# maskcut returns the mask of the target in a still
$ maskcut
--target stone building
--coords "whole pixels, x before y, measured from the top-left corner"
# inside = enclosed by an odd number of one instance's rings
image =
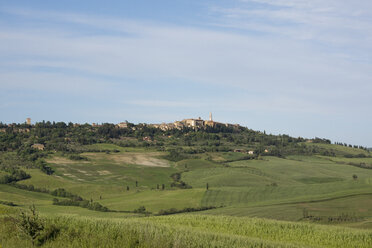
[[[128,127],[128,123],[126,122],[122,122],[116,125],[116,126],[120,128],[127,128]]]
[[[31,147],[35,149],[42,150],[44,150],[45,146],[43,144],[35,143],[37,144],[33,144]]]

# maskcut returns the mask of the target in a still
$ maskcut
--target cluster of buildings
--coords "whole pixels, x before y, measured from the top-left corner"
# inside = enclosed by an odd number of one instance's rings
[[[173,129],[177,129],[190,128],[197,129],[209,127],[221,127],[238,128],[240,124],[234,124],[217,122],[212,119],[212,113],[209,114],[209,118],[208,120],[204,120],[200,117],[196,119],[193,118],[181,120],[182,121],[176,121],[172,123],[150,124],[142,124],[142,125],[151,127],[158,128],[164,131]],[[116,127],[121,128],[127,128],[129,127],[128,122],[122,122],[117,124],[116,123]],[[29,125],[31,125],[31,118],[27,118],[25,123]],[[97,123],[92,123],[93,128],[94,127],[99,127],[103,125],[101,125]],[[18,131],[19,132],[28,132],[30,131],[27,127],[26,129]],[[0,132],[4,132],[7,130],[3,127],[0,131]],[[74,124],[74,127],[79,126],[81,125],[79,124]],[[12,127],[12,123],[7,126]]]
[[[208,120],[204,120],[199,117],[199,118],[195,119],[191,118],[192,119],[185,119],[181,121],[176,121],[172,123],[153,124],[149,124],[148,126],[156,128],[158,128],[165,131],[167,130],[176,129],[191,128],[196,129],[210,127],[221,127],[238,128],[240,124],[234,124],[224,123],[213,121],[212,117],[212,113],[209,114],[209,118]]]

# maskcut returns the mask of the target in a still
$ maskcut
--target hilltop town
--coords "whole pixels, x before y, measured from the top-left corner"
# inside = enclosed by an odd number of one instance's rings
[[[175,121],[172,123],[150,124],[143,123],[139,123],[139,125],[144,126],[152,127],[154,128],[158,128],[164,131],[168,130],[177,129],[179,130],[184,128],[188,128],[197,129],[209,127],[222,127],[237,128],[241,126],[238,124],[234,124],[218,122],[214,121],[212,117],[212,113],[209,114],[209,119],[204,121],[201,117],[184,119],[180,121]],[[127,128],[134,125],[126,120],[125,122],[116,123],[116,127],[121,128]],[[13,127],[17,125],[14,123],[7,125],[3,124],[0,132],[6,132],[6,127]],[[26,118],[26,122],[24,123],[27,127],[32,126],[31,118]],[[31,130],[28,128],[23,128],[25,127],[15,130],[18,132],[28,132]],[[98,127],[102,126],[102,124],[92,123],[92,127]],[[76,123],[73,124],[73,127],[79,126],[82,124]]]
[[[176,121],[172,123],[150,124],[143,124],[148,126],[150,127],[157,128],[158,128],[164,131],[174,129],[178,129],[189,128],[198,129],[210,127],[222,127],[237,128],[241,125],[237,124],[223,123],[214,121],[212,117],[212,113],[209,114],[209,118],[208,120],[204,120],[200,117],[196,119],[194,118],[184,119],[180,121]],[[116,125],[121,128],[125,128],[128,127],[128,122],[122,122]]]

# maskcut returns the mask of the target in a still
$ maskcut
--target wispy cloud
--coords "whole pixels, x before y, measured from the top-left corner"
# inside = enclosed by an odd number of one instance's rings
[[[366,50],[371,51],[372,47],[372,3],[369,1],[361,1],[331,0],[323,1],[317,0],[311,1],[299,0],[295,1],[283,0],[238,0],[241,4],[237,7],[226,7],[214,6],[210,8],[211,12],[217,13],[218,19],[214,24],[227,27],[232,27],[240,29],[253,30],[269,34],[286,36],[296,40],[301,40],[321,43],[328,49],[353,59],[372,62],[369,56],[365,54]]]
[[[361,1],[353,2],[353,6],[345,1],[293,1],[247,0],[238,2],[238,7],[214,6],[208,10],[215,16],[199,27],[77,13],[40,11],[18,8],[4,8],[0,11],[23,21],[9,23],[0,17],[0,85],[4,92],[24,90],[41,94],[56,94],[71,99],[85,110],[92,103],[97,110],[98,101],[107,108],[112,105],[117,107],[107,112],[103,109],[89,114],[89,118],[96,113],[111,117],[123,113],[129,118],[141,114],[148,116],[179,116],[177,108],[188,114],[206,112],[210,109],[217,109],[226,113],[264,113],[268,116],[274,113],[282,113],[287,116],[305,113],[312,116],[323,117],[329,115],[342,116],[346,119],[349,114],[367,113],[369,122],[372,118],[369,113],[372,73],[372,67],[370,62],[372,29],[369,4]],[[242,115],[238,115],[237,123],[246,121]],[[8,98],[4,97],[0,101],[1,107]],[[79,96],[83,96],[84,101],[79,103]],[[210,27],[212,23],[223,28]]]
[[[179,27],[122,20],[72,14],[61,14],[28,11],[12,11],[12,13],[45,20],[56,19],[65,23],[90,25],[96,28],[106,27],[112,29],[131,32],[132,36],[105,34],[107,33],[92,34],[78,33],[79,29],[72,26],[54,25],[45,25],[41,28],[8,28],[4,27],[0,30],[1,44],[0,52],[7,57],[15,57],[10,62],[2,60],[2,64],[17,64],[18,69],[29,68],[47,68],[65,70],[74,70],[81,74],[78,79],[70,74],[65,75],[66,87],[69,83],[75,86],[81,84],[84,88],[98,80],[86,79],[81,78],[90,74],[122,78],[132,78],[157,81],[179,79],[213,85],[217,84],[265,93],[275,92],[301,94],[308,90],[319,93],[340,90],[342,94],[349,94],[352,88],[349,82],[356,76],[368,80],[371,76],[359,68],[346,72],[345,68],[355,66],[315,51],[311,47],[283,39],[277,39],[275,43],[263,38],[195,28]],[[26,80],[19,79],[22,75],[13,76],[3,73],[3,82],[10,84],[27,84],[31,87],[54,88],[58,89],[61,79],[53,80],[50,73],[34,70],[24,74]],[[41,82],[49,81],[48,87]],[[30,78],[37,82],[29,82]],[[35,77],[30,76],[34,72]]]

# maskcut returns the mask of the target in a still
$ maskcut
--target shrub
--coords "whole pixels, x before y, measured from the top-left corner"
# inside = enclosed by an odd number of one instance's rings
[[[89,159],[86,157],[82,156],[78,154],[72,154],[67,157],[71,160],[81,161],[82,160],[86,161]]]
[[[40,235],[41,233],[44,229],[45,228],[43,223],[38,214],[36,210],[34,205],[30,207],[30,213],[28,214],[24,212],[21,212],[17,224],[18,227],[21,231],[23,233],[29,238],[31,239],[33,245],[35,245],[35,242]]]
[[[132,212],[137,213],[145,213],[146,212],[146,208],[144,206],[140,206],[140,207]]]

